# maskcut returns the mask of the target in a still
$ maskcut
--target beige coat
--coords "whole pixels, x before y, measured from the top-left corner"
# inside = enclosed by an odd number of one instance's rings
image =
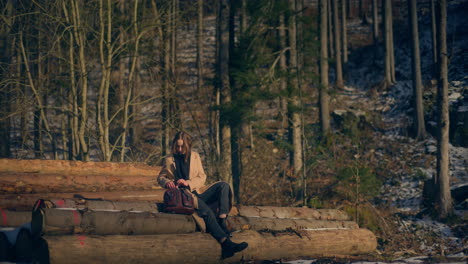
[[[199,194],[203,193],[210,186],[205,186],[206,179],[207,177],[204,171],[201,160],[200,155],[196,152],[192,151],[190,157],[190,164],[188,180],[186,180],[189,185],[191,192],[195,191]],[[163,163],[163,166],[157,179],[158,183],[164,188],[169,181],[174,181],[175,177],[176,165],[174,158],[172,155],[166,157]]]

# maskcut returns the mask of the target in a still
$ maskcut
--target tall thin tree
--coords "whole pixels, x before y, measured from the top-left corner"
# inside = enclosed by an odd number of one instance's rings
[[[344,87],[343,78],[342,62],[341,53],[341,41],[339,17],[338,13],[339,7],[338,8],[339,1],[337,0],[332,0],[333,16],[333,29],[335,41],[334,40],[335,47],[334,45],[335,51],[335,64],[336,82],[336,86],[340,88]]]
[[[328,84],[329,86],[328,71],[328,63],[327,40],[327,31],[328,0],[320,0],[320,76],[319,97],[320,115],[320,119],[322,134],[327,134],[330,129],[329,107]]]
[[[447,13],[446,0],[439,0],[437,8],[437,36],[439,69],[438,88],[438,127],[437,150],[437,173],[435,179],[435,185],[438,189],[438,193],[436,203],[436,208],[440,218],[445,218],[453,214],[453,207],[450,189],[449,160],[449,113],[448,90],[448,58],[446,38],[447,18]]]
[[[348,48],[347,31],[347,27],[346,8],[346,0],[341,0],[342,5],[341,6],[341,13],[340,11],[341,17],[341,31],[342,35],[341,40],[342,40],[343,58],[343,62],[345,65],[348,61]]]
[[[289,69],[290,76],[289,83],[290,89],[288,113],[289,114],[290,138],[293,149],[291,157],[293,170],[295,174],[300,175],[303,166],[302,145],[302,135],[301,130],[302,126],[300,114],[300,108],[301,108],[299,96],[298,73],[297,46],[296,35],[297,31],[296,26],[296,9],[295,0],[289,0],[292,12],[293,11],[289,19],[289,34],[290,54],[289,58],[290,62]]]
[[[413,83],[413,90],[414,102],[416,110],[415,112],[416,128],[417,133],[416,134],[416,139],[423,139],[425,136],[424,108],[423,105],[423,90],[421,73],[419,44],[418,27],[417,4],[417,0],[408,0],[408,9],[410,13],[409,20],[409,24],[411,28],[411,37],[412,41],[411,45],[412,51],[412,61]]]
[[[230,40],[229,27],[230,12],[231,4],[229,0],[221,0],[219,4],[219,9],[218,13],[219,19],[218,29],[219,45],[218,68],[219,84],[220,95],[221,95],[220,101],[222,105],[227,105],[231,103],[231,92],[229,72],[229,62],[230,58],[229,49]],[[221,168],[220,172],[221,178],[232,186],[232,178],[231,135],[231,130],[228,118],[224,115],[221,115],[220,119],[221,135]]]

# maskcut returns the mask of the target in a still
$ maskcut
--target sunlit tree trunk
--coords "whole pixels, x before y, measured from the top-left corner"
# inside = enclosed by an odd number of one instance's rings
[[[393,58],[393,47],[392,43],[393,39],[392,34],[392,25],[391,0],[384,0],[384,6],[383,4],[384,14],[384,29],[385,27],[384,33],[385,55],[385,79],[386,87],[392,86],[394,84],[392,75],[393,61],[392,56]]]
[[[328,84],[329,86],[328,69],[328,63],[327,40],[327,18],[328,10],[327,0],[320,0],[320,76],[319,97],[320,115],[320,119],[322,134],[327,134],[330,129],[329,107]]]
[[[423,104],[423,92],[421,72],[420,59],[418,28],[417,5],[416,0],[408,0],[408,9],[410,13],[409,20],[409,24],[411,28],[412,50],[412,61],[413,83],[413,88],[414,102],[416,110],[415,112],[416,130],[417,131],[416,136],[417,139],[423,139],[425,136],[424,109]]]
[[[78,131],[78,137],[80,145],[80,157],[82,160],[89,161],[89,149],[88,142],[86,136],[88,129],[88,102],[87,98],[88,88],[88,77],[87,60],[85,50],[86,36],[83,23],[81,16],[81,12],[82,8],[79,4],[79,1],[71,0],[71,15],[73,26],[74,37],[75,43],[78,47],[78,60],[80,75],[79,77],[81,86],[81,92],[80,119]]]
[[[445,218],[453,214],[453,207],[450,189],[449,158],[449,112],[448,89],[448,59],[446,38],[447,14],[446,0],[439,0],[437,8],[437,38],[439,70],[438,87],[438,119],[437,162],[437,172],[435,180],[435,186],[438,187],[438,195],[436,201],[436,209],[438,212],[440,218]]]
[[[78,157],[80,149],[80,143],[78,135],[79,125],[78,95],[78,90],[76,82],[75,67],[75,52],[74,45],[75,41],[74,32],[71,28],[68,32],[69,38],[68,57],[70,80],[70,91],[68,95],[68,108],[70,112],[68,116],[68,120],[69,128],[68,138],[69,146],[68,145],[69,153],[68,155],[70,160],[76,160]],[[72,18],[70,17],[68,8],[65,2],[62,2],[62,7],[67,24],[72,25],[73,23]]]
[[[111,37],[112,33],[112,19],[111,10],[112,8],[110,0],[107,1],[107,9],[105,13],[103,0],[100,0],[99,5],[100,28],[99,43],[99,49],[101,68],[101,81],[99,89],[97,104],[97,111],[96,115],[97,121],[99,140],[99,144],[104,161],[110,161],[112,156],[109,138],[109,94],[110,80],[112,61],[112,46],[111,48],[112,41]]]
[[[139,29],[138,19],[138,1],[134,2],[132,21],[134,32],[134,48],[132,52],[132,60],[130,66],[128,80],[128,88],[123,111],[123,121],[122,128],[123,130],[121,138],[121,145],[120,162],[124,162],[127,146],[126,139],[129,131],[130,115],[129,117],[130,109],[130,104],[133,99],[133,95],[135,87],[135,80],[136,70],[139,54],[139,44],[141,36]]]
[[[298,73],[297,47],[296,36],[297,32],[296,25],[296,17],[295,13],[296,9],[295,0],[290,0],[290,5],[293,12],[289,20],[289,25],[290,63],[289,67],[290,79],[290,92],[288,106],[289,112],[288,110],[289,118],[290,142],[293,147],[291,158],[291,164],[295,174],[300,175],[303,164],[302,149],[301,125],[300,108],[301,108],[299,96]]]

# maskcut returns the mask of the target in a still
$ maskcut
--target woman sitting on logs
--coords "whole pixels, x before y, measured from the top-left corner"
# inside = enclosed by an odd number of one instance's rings
[[[217,182],[210,185],[205,185],[206,177],[199,154],[191,150],[192,144],[192,138],[188,133],[182,132],[177,132],[172,142],[172,155],[165,158],[161,171],[157,179],[158,183],[163,187],[167,189],[172,189],[180,187],[187,188],[191,191],[194,197],[196,212],[205,222],[207,231],[221,244],[222,250],[222,259],[233,256],[237,252],[241,251],[248,247],[247,242],[235,243],[230,240],[230,233],[226,225],[226,219],[231,208],[232,202],[232,192],[228,183],[224,182]],[[207,204],[213,205],[217,208],[215,211]]]

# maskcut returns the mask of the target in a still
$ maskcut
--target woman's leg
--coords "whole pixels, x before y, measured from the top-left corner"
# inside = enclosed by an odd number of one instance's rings
[[[202,199],[198,198],[198,209],[196,210],[199,216],[203,218],[205,222],[207,228],[207,232],[208,232],[217,240],[221,243],[228,237],[222,228],[220,227],[214,214],[210,207],[206,205],[206,204]]]
[[[197,196],[201,199],[207,204],[217,203],[219,210],[218,215],[224,218],[228,215],[230,207],[229,202],[230,191],[230,187],[228,183],[224,182],[218,182],[212,186],[204,192]]]

